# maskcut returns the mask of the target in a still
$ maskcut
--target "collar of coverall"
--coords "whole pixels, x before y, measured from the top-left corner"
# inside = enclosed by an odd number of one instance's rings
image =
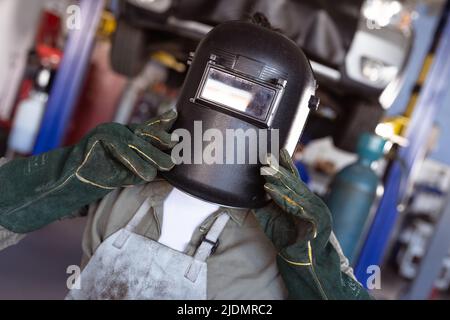
[[[141,191],[141,195],[142,195],[151,199],[151,204],[153,208],[157,209],[158,220],[162,221],[162,212],[163,203],[169,194],[173,189],[173,186],[164,179],[159,178],[147,184],[145,188]],[[220,207],[217,211],[213,212],[202,224],[202,226],[207,226],[214,221],[218,214],[225,211],[229,215],[232,220],[240,226],[242,225],[247,215],[250,210],[246,209],[237,209],[224,207]]]

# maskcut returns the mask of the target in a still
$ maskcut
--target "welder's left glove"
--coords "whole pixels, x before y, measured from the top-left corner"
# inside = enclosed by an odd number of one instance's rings
[[[168,133],[177,116],[177,112],[171,111],[138,125],[126,126],[115,123],[102,124],[95,128],[76,144],[31,157],[13,160],[0,167],[0,226],[14,233],[26,233],[36,230],[57,220],[77,214],[80,209],[102,198],[115,189],[145,183],[154,180],[158,172],[171,170],[174,166],[171,156],[165,152],[175,144]]]
[[[261,168],[265,174],[266,183],[264,188],[274,201],[268,206],[255,211],[256,216],[279,252],[277,259],[279,269],[288,289],[290,298],[295,299],[369,299],[370,297],[360,284],[348,275],[341,272],[339,255],[329,240],[332,228],[332,220],[329,210],[319,197],[313,194],[300,179],[297,171],[287,151],[281,149],[280,156],[280,164],[277,168],[273,166]]]

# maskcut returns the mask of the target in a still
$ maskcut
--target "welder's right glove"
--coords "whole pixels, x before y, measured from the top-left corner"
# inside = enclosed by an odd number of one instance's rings
[[[13,160],[0,167],[0,226],[16,233],[26,233],[42,227],[56,220],[69,216],[77,210],[103,197],[116,188],[144,183],[153,180],[157,174],[157,170],[168,171],[174,166],[170,156],[162,151],[173,147],[176,142],[171,142],[171,136],[168,132],[177,117],[176,111],[170,111],[141,125],[133,125],[129,127],[114,123],[103,124],[94,129],[76,145],[27,158]]]
[[[301,180],[297,171],[287,151],[283,149],[280,153],[280,167],[263,167],[267,183],[263,186],[274,201],[267,206],[254,212],[266,234],[272,241],[279,252],[278,257],[278,267],[289,292],[289,297],[293,299],[370,299],[369,295],[356,280],[341,271],[340,258],[336,250],[329,240],[332,229],[331,215],[327,207],[320,198],[313,194]]]

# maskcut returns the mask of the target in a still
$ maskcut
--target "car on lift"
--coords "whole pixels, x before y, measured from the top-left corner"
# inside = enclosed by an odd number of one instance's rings
[[[409,58],[413,39],[412,19],[414,15],[413,6],[410,2],[394,0],[341,0],[337,2],[329,0],[287,0],[283,1],[263,0],[119,0],[117,13],[118,25],[113,40],[111,59],[113,69],[124,75],[134,77],[140,72],[152,52],[164,50],[184,62],[205,34],[214,26],[224,21],[248,18],[250,13],[261,12],[267,16],[272,25],[296,42],[305,52],[317,77],[322,105],[311,117],[304,135],[308,140],[332,135],[336,147],[353,152],[358,137],[362,132],[373,131],[384,113],[398,93],[404,68]]]

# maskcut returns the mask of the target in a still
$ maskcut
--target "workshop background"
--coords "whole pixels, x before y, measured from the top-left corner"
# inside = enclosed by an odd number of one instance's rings
[[[377,299],[447,299],[450,295],[450,183],[450,0],[342,0],[338,1],[322,0],[155,0],[151,1],[131,0],[0,0],[0,155],[10,159],[39,153],[76,142],[91,129],[102,122],[137,123],[173,108],[188,66],[186,62],[199,41],[214,25],[227,20],[245,18],[255,12],[263,12],[272,23],[303,48],[309,58],[319,84],[320,108],[310,118],[295,155],[296,164],[304,181],[327,202],[333,214],[335,231],[354,268],[357,278]],[[63,299],[67,291],[68,266],[80,264],[84,219],[63,220],[29,235],[17,245],[0,252],[0,299]]]

